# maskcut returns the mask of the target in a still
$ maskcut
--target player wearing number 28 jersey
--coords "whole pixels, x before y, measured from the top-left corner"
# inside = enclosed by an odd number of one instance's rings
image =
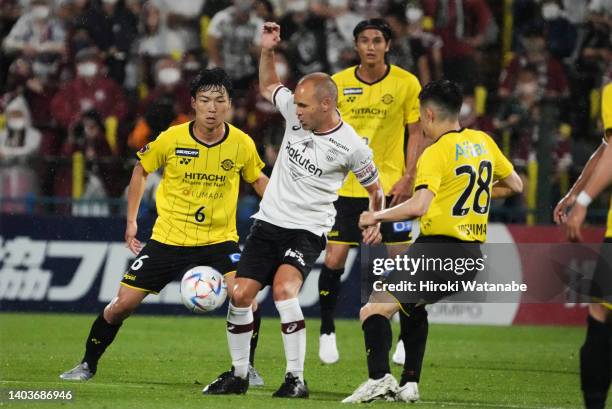
[[[224,121],[231,107],[232,84],[223,69],[203,70],[194,80],[191,87],[191,103],[195,113],[195,121],[169,128],[137,153],[139,161],[134,168],[128,191],[127,219],[125,237],[126,245],[137,257],[123,276],[118,294],[95,320],[87,339],[84,357],[76,367],[60,375],[61,379],[81,381],[90,379],[96,372],[98,362],[105,350],[113,341],[122,323],[138,306],[148,294],[160,292],[169,282],[179,278],[189,268],[200,265],[210,266],[225,275],[230,294],[233,287],[233,278],[240,255],[235,219],[240,178],[251,184],[259,195],[262,196],[269,179],[260,172],[264,165],[257,153],[254,143],[249,136]],[[137,230],[136,219],[147,175],[161,168],[165,169],[156,196],[158,216],[151,237],[144,248],[136,238]]]

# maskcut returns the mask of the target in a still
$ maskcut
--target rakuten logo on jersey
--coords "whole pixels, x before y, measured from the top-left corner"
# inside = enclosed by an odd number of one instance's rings
[[[289,161],[293,166],[295,168],[294,171],[298,170],[307,172],[306,176],[302,173],[301,177],[305,177],[312,176],[321,177],[324,171],[316,164],[314,159],[312,160],[306,153],[309,149],[307,144],[303,143],[299,144],[290,144],[288,143],[285,148],[288,155]]]

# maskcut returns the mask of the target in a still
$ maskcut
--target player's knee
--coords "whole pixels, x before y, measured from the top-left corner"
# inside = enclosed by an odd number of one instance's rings
[[[254,297],[246,287],[242,286],[235,286],[232,293],[231,297],[231,301],[234,306],[241,308],[250,306],[253,302]]]
[[[596,320],[600,322],[605,322],[607,321],[611,318],[609,317],[612,312],[612,311],[601,304],[589,304],[589,314]]]
[[[342,269],[345,265],[347,253],[339,250],[334,247],[329,247],[326,251],[325,260],[324,262],[327,267],[333,270]]]
[[[298,297],[299,289],[299,285],[291,282],[284,281],[282,282],[275,282],[273,285],[273,299],[276,301],[281,301]]]
[[[104,312],[104,318],[109,324],[116,325],[120,324],[131,315],[137,306],[127,300],[123,299],[119,297],[116,297],[105,307]]]

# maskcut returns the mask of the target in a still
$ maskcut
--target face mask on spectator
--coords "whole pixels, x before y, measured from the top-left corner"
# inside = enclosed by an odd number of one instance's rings
[[[89,78],[95,76],[97,73],[98,68],[96,63],[94,62],[85,62],[77,65],[77,72],[79,76]]]
[[[184,69],[187,71],[196,71],[200,69],[201,67],[200,63],[196,61],[189,61],[184,64]]]
[[[547,3],[542,6],[542,15],[545,20],[554,20],[560,17],[561,15],[561,10],[558,4],[554,3]]]
[[[460,114],[460,118],[466,118],[470,116],[472,112],[472,107],[468,104],[464,102],[461,106],[459,116]]]
[[[26,124],[25,123],[25,118],[21,117],[17,117],[15,118],[11,118],[7,119],[7,127],[12,131],[20,131],[24,129]]]
[[[180,80],[180,72],[177,68],[167,67],[160,70],[157,75],[158,81],[161,85],[172,85],[176,83]]]
[[[517,93],[522,96],[529,96],[533,95],[537,92],[538,88],[538,84],[537,83],[532,81],[533,82],[527,82],[518,84],[517,87]]]
[[[406,17],[409,23],[413,23],[417,22],[421,19],[423,15],[423,11],[419,8],[415,7],[408,7],[406,11]]]
[[[32,8],[31,13],[34,18],[40,20],[46,19],[49,15],[50,9],[48,6],[42,5],[37,5]]]

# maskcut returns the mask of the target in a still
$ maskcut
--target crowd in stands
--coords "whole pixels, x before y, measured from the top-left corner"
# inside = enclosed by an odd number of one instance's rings
[[[276,63],[277,72],[290,88],[302,75],[316,71],[334,73],[358,62],[351,31],[361,19],[383,16],[394,31],[388,61],[414,73],[423,84],[443,76],[461,83],[466,98],[461,113],[462,125],[490,132],[526,179],[532,162],[537,163],[543,111],[555,113],[554,128],[546,132],[554,138],[550,179],[555,198],[579,172],[601,137],[598,90],[612,79],[612,0],[514,0],[510,3],[490,0],[34,0],[0,0],[0,171],[0,198],[73,196],[72,163],[75,151],[82,153],[86,164],[83,197],[120,197],[124,192],[137,151],[170,125],[183,123],[192,117],[188,82],[204,67],[223,66],[232,78],[235,90],[231,122],[253,136],[269,169],[273,166],[284,127],[278,111],[258,94],[257,71],[260,32],[264,21],[276,21],[282,26],[282,41]],[[523,196],[503,205],[514,210],[505,221],[525,221],[526,202]],[[2,200],[2,212],[26,212],[26,207],[20,201]]]

